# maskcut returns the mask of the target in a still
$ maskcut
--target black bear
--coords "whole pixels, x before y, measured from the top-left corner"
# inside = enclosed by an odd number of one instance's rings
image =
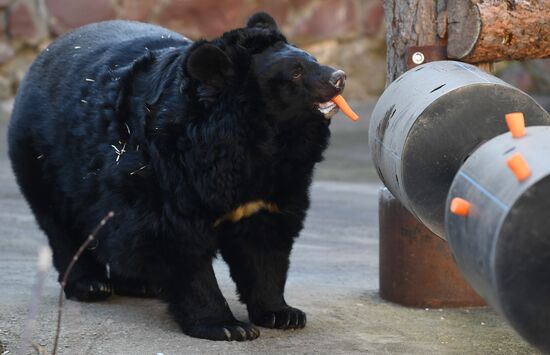
[[[219,252],[228,264],[241,301],[247,305],[250,321],[259,326],[293,330],[306,326],[306,313],[285,303],[284,291],[292,246],[302,227],[309,204],[309,189],[315,164],[320,161],[329,141],[329,120],[338,109],[330,100],[343,91],[345,72],[319,64],[313,56],[288,43],[269,14],[253,14],[244,28],[234,29],[211,41],[191,41],[178,34],[153,25],[126,21],[111,21],[84,26],[57,39],[37,57],[19,88],[8,132],[9,154],[17,181],[53,251],[54,264],[61,276],[87,235],[110,210],[116,215],[101,231],[94,246],[86,250],[71,273],[64,290],[68,298],[84,301],[99,301],[113,294],[162,297],[185,334],[215,340],[245,340],[259,337],[259,330],[249,323],[236,321],[219,289],[211,263]]]

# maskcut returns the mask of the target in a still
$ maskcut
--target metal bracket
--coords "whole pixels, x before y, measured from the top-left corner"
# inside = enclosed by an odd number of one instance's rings
[[[447,60],[446,46],[438,45],[431,45],[429,46],[412,46],[407,48],[407,69],[410,69],[422,64],[433,61],[443,60]]]

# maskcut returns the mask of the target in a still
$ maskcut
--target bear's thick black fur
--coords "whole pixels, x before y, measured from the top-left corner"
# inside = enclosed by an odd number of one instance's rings
[[[232,340],[255,339],[260,333],[252,324],[236,321],[219,289],[211,264],[218,250],[228,264],[242,301],[247,305],[251,322],[264,327],[289,329],[305,327],[306,313],[287,305],[283,296],[292,245],[301,230],[309,203],[308,193],[315,164],[320,161],[329,139],[328,118],[336,111],[325,103],[343,90],[344,73],[319,64],[312,56],[287,43],[270,16],[262,12],[251,17],[246,27],[233,30],[212,41],[193,42],[173,32],[151,25],[121,20],[88,25],[59,38],[36,58],[19,90],[9,128],[9,153],[16,178],[53,250],[55,266],[62,276],[78,247],[109,210],[116,214],[98,235],[98,243],[84,253],[76,265],[65,288],[66,297],[93,302],[115,293],[138,296],[161,296],[186,334],[207,339]],[[257,212],[232,221],[228,213],[257,200]]]

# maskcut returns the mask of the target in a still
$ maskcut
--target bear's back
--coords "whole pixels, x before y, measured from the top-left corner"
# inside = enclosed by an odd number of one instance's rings
[[[140,38],[171,38],[185,40],[185,38],[179,34],[162,27],[150,24],[133,21],[121,20],[115,20],[89,24],[73,30],[58,38],[50,47],[52,49],[66,45],[77,45],[77,41],[82,46],[89,44],[102,45],[115,45],[123,42]]]
[[[152,52],[157,52],[172,48],[184,51],[193,42],[179,34],[155,25],[123,20],[116,20],[90,24],[74,30],[58,38],[39,54],[29,69],[18,90],[11,121],[12,126],[21,126],[22,131],[37,124],[53,127],[56,125],[55,121],[72,112],[68,117],[74,119],[86,108],[77,106],[91,104],[92,97],[108,106],[115,103],[109,101],[108,97],[118,85],[117,78],[132,70],[132,66],[141,58]]]
[[[175,48],[179,52],[184,52],[193,42],[172,31],[153,25],[130,21],[117,20],[90,24],[72,31],[60,37],[39,54],[29,69],[19,88],[10,120],[9,137],[10,146],[29,137],[33,141],[36,148],[44,152],[55,148],[58,142],[67,140],[81,131],[86,133],[86,141],[96,145],[105,132],[101,130],[94,130],[101,120],[107,127],[109,118],[114,116],[119,91],[123,90],[124,84],[119,79],[127,73],[132,73],[134,64],[151,53]],[[93,137],[89,132],[94,132],[98,137]]]
[[[190,45],[191,41],[177,33],[158,26],[138,22],[121,20],[116,20],[90,24],[72,31],[58,38],[47,48],[39,54],[31,66],[22,86],[29,81],[34,84],[50,79],[54,81],[61,80],[65,77],[74,80],[85,74],[93,76],[95,72],[100,71],[106,67],[115,68],[129,65],[148,51],[161,50],[165,48]]]

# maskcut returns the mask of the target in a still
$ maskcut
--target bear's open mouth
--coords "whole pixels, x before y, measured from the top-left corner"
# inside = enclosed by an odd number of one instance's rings
[[[319,111],[323,114],[326,119],[331,119],[338,110],[338,106],[332,101],[326,101],[328,102],[319,103],[316,105],[318,110]]]

